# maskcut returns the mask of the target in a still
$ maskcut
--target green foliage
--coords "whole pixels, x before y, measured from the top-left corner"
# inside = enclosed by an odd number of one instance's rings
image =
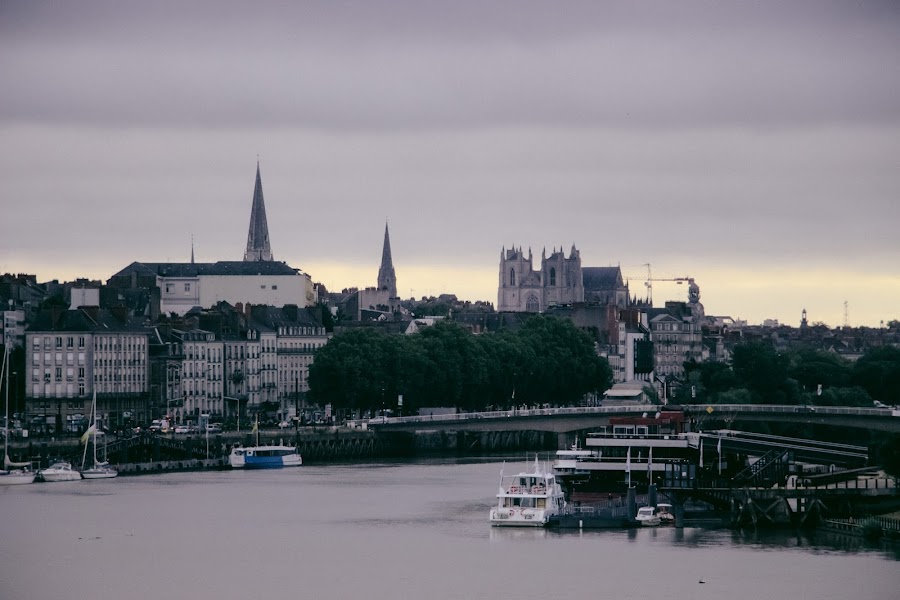
[[[311,401],[319,403],[331,402],[335,408],[366,411],[397,408],[397,397],[403,395],[403,412],[409,414],[424,406],[453,406],[465,411],[525,404],[571,404],[590,392],[602,392],[611,385],[612,372],[607,362],[596,354],[590,337],[568,321],[538,316],[530,319],[520,331],[476,335],[452,321],[442,321],[411,336],[386,335],[367,329],[354,329],[336,336],[317,353],[309,375]]]
[[[734,349],[732,363],[734,372],[740,385],[757,395],[762,403],[778,403],[772,400],[784,383],[787,377],[788,367],[787,357],[778,353],[773,347],[767,344],[758,342],[737,345]]]
[[[900,435],[894,433],[877,448],[877,461],[886,473],[894,477],[900,477]]]
[[[851,378],[853,383],[862,387],[868,392],[872,399],[877,400],[889,405],[895,405],[900,404],[900,348],[887,346],[869,350],[854,364]]]
[[[819,350],[801,349],[788,355],[788,375],[797,381],[804,390],[815,391],[820,384],[825,388],[835,388],[844,387],[849,384],[851,373],[851,364],[845,359],[836,354]]]

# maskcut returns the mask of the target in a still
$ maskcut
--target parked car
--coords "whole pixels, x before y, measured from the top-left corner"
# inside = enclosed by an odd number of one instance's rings
[[[177,434],[186,434],[191,433],[191,427],[187,425],[177,425],[174,429],[174,433]]]
[[[206,429],[207,433],[222,433],[223,430],[220,424],[208,424]]]
[[[292,423],[288,421],[280,421],[282,422],[278,423],[278,427],[282,429],[288,428],[292,426]]]

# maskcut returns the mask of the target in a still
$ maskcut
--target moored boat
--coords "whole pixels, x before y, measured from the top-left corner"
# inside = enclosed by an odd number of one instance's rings
[[[650,506],[645,506],[638,509],[635,519],[641,526],[657,526],[661,524],[661,520],[654,507]]]
[[[114,478],[118,476],[118,471],[106,462],[95,462],[93,466],[82,470],[80,475],[86,480]]]
[[[111,467],[107,461],[99,461],[97,457],[97,438],[96,405],[96,389],[93,396],[91,418],[91,424],[83,437],[85,444],[84,454],[82,464],[81,475],[85,480],[107,479],[117,477],[118,472],[115,468]],[[88,443],[92,444],[93,450],[93,461],[91,467],[86,468],[87,451]]]
[[[497,496],[497,505],[491,509],[489,519],[492,526],[519,527],[542,527],[550,525],[553,519],[561,514],[565,506],[564,494],[553,472],[542,471],[536,456],[533,472],[521,472],[516,475],[504,476],[501,469],[500,487]]]
[[[10,432],[9,421],[9,351],[10,347],[8,343],[4,349],[4,357],[0,372],[0,376],[5,384],[5,409],[3,434],[4,438],[3,470],[0,470],[0,485],[17,485],[33,483],[36,475],[30,468],[30,463],[18,463],[11,461],[8,453]]]
[[[70,463],[66,461],[57,461],[46,468],[38,471],[37,476],[41,481],[48,482],[56,482],[80,480],[81,476],[80,472],[74,469]]]
[[[0,485],[14,485],[29,484],[34,482],[36,475],[33,471],[25,469],[10,469],[0,471]]]
[[[229,463],[232,468],[261,469],[268,469],[298,466],[302,466],[302,458],[295,447],[280,445],[235,447],[229,456]]]
[[[675,523],[675,517],[674,513],[672,509],[672,505],[667,503],[658,503],[656,509],[657,514],[659,517],[662,525]]]

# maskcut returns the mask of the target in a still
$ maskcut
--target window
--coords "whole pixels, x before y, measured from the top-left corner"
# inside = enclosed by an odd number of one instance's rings
[[[277,290],[278,288],[278,286],[276,285],[272,285],[271,288],[273,290]]]
[[[551,268],[550,273],[550,283],[551,287],[556,285],[556,273],[555,268]]]
[[[56,348],[60,349],[61,347],[62,349],[62,337],[56,337]]]
[[[540,305],[538,300],[536,296],[532,294],[528,298],[526,302],[526,312],[540,312]]]
[[[70,349],[73,348],[74,342],[74,338],[72,337],[67,337],[66,343],[66,347]]]
[[[185,293],[189,293],[190,291],[190,285],[189,283],[185,283],[184,285],[184,289]]]
[[[516,285],[516,280],[515,273],[514,269],[510,269],[509,276],[509,285],[513,286]]]

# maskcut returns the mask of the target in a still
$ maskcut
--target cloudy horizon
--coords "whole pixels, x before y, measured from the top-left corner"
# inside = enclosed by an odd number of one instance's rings
[[[7,84],[0,106],[0,197],[15,217],[0,224],[0,271],[36,273],[39,279],[106,278],[133,261],[188,261],[193,237],[198,261],[241,260],[246,240],[257,155],[260,161],[273,254],[332,289],[375,285],[385,221],[389,222],[400,296],[455,293],[463,299],[496,301],[500,248],[530,247],[538,260],[543,249],[578,247],[584,266],[621,265],[634,293],[643,295],[648,262],[657,278],[694,277],[708,314],[797,324],[804,307],[812,320],[841,326],[846,301],[850,325],[874,325],[900,318],[900,201],[900,37],[900,10],[894,2],[586,2],[306,2],[295,5],[231,2],[71,3],[0,2],[0,70]],[[663,282],[654,283],[654,301],[684,299],[685,290]]]

